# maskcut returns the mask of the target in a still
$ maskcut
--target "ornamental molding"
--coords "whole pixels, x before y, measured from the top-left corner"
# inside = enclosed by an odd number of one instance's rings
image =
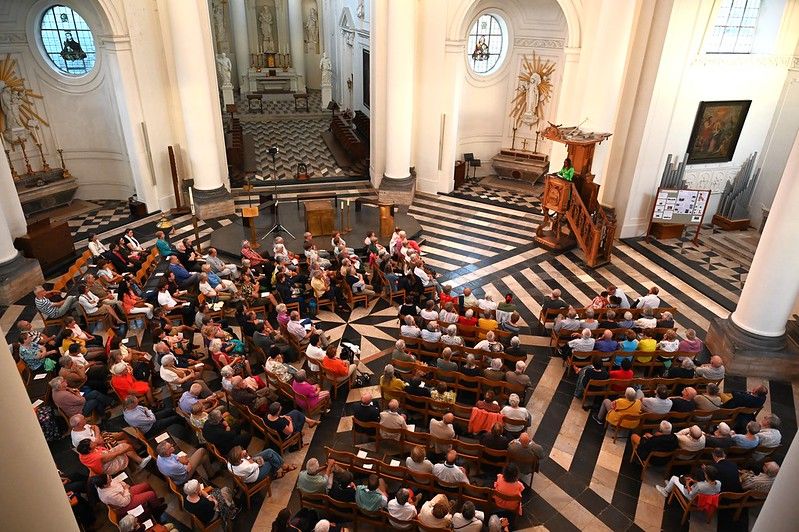
[[[561,39],[541,38],[518,37],[514,39],[514,46],[519,47],[556,49],[561,50],[565,47],[565,40]]]
[[[27,35],[23,32],[13,32],[11,33],[0,33],[0,44],[23,44],[27,42]]]
[[[799,68],[799,57],[788,55],[758,54],[708,54],[704,53],[696,56],[691,64],[701,66],[728,66],[743,67],[750,66],[773,67],[791,68],[795,69]]]
[[[723,166],[699,168],[695,170],[686,170],[684,178],[688,189],[703,190],[709,190],[714,194],[723,192],[726,184],[734,179],[742,167],[738,165],[736,166]]]

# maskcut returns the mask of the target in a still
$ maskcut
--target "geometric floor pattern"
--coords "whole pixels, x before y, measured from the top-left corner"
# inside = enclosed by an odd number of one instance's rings
[[[547,338],[537,335],[537,317],[544,294],[559,287],[567,303],[585,306],[601,288],[613,282],[634,299],[656,284],[665,304],[679,308],[677,328],[695,328],[702,337],[713,316],[726,316],[736,305],[748,266],[721,256],[701,241],[695,246],[689,238],[648,242],[637,238],[618,241],[611,263],[593,270],[585,267],[579,249],[555,255],[538,248],[531,237],[542,216],[533,199],[507,196],[472,184],[448,195],[417,194],[410,211],[423,227],[423,252],[428,263],[441,273],[440,282],[452,285],[457,293],[469,285],[477,295],[514,293],[524,322],[530,327],[520,338],[531,354],[528,372],[535,387],[528,407],[533,417],[532,436],[549,453],[534,481],[534,493],[517,524],[518,529],[542,525],[551,530],[747,530],[753,521],[751,517],[733,525],[713,522],[707,527],[702,516],[692,516],[686,527],[679,524],[681,512],[666,505],[653,486],[663,481],[661,470],[654,470],[641,479],[639,468],[629,463],[630,447],[626,437],[613,442],[573,399],[574,377],[566,377],[561,361],[550,357]],[[360,344],[363,359],[371,372],[379,372],[386,363],[386,351],[398,336],[395,308],[376,300],[370,307],[343,314],[319,313],[319,324],[334,340],[343,339]],[[346,401],[335,402],[332,412],[324,417],[303,457],[323,457],[323,446],[352,449],[346,421],[360,392],[353,389]],[[775,412],[782,418],[784,449],[796,434],[799,403],[799,383],[770,381],[765,412]],[[273,498],[264,503],[259,514],[244,514],[234,530],[268,529],[276,512],[287,505],[295,512],[300,508],[298,498],[292,494],[293,477],[275,483]],[[20,318],[33,318],[30,298],[1,310],[0,319],[10,341],[16,338],[13,323]],[[145,245],[151,244],[156,216],[136,222],[136,234]],[[756,378],[727,377],[724,390],[748,390],[761,381]],[[200,242],[207,242],[215,229],[232,222],[223,218],[200,223]],[[193,233],[190,216],[174,218],[178,238]]]

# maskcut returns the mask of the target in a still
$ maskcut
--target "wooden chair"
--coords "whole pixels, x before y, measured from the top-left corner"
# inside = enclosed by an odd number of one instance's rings
[[[172,479],[168,477],[164,477],[167,481],[170,489],[177,498],[181,509],[191,517],[192,525],[193,530],[205,532],[209,532],[218,528],[222,525],[221,518],[217,518],[207,525],[203,523],[193,514],[185,510],[185,502],[184,493],[177,486]],[[207,491],[211,487],[206,487]]]
[[[111,329],[111,324],[110,317],[107,313],[105,314],[100,314],[99,312],[94,314],[87,314],[83,306],[78,303],[76,306],[78,307],[83,317],[87,327],[87,330],[91,331],[93,324],[101,323],[105,325],[107,329]]]
[[[337,399],[339,389],[345,386],[351,388],[355,377],[356,371],[346,377],[340,377],[329,374],[322,366],[320,374],[321,376],[320,385],[326,381],[330,382],[332,395],[333,399]]]
[[[265,439],[269,445],[277,450],[283,457],[289,449],[294,446],[302,447],[302,434],[299,432],[293,434],[285,440],[273,429],[267,426],[262,418],[256,414],[248,407],[242,406],[243,410],[252,424],[263,434]]]
[[[231,476],[241,492],[245,494],[247,501],[247,508],[251,509],[251,500],[253,496],[263,491],[266,491],[267,496],[272,497],[271,484],[272,480],[270,476],[267,476],[263,479],[254,483],[246,483],[236,474],[232,473]]]

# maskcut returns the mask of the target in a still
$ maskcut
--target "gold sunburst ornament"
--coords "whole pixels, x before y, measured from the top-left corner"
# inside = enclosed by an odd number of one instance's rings
[[[518,77],[519,83],[512,101],[512,109],[509,115],[515,119],[514,127],[518,128],[524,123],[528,124],[531,129],[543,119],[543,107],[552,97],[552,88],[551,77],[556,65],[552,61],[540,59],[533,52],[531,60],[527,55],[523,56],[522,71]]]
[[[42,124],[49,127],[49,125],[35,110],[34,99],[42,99],[42,96],[25,87],[24,78],[19,77],[16,72],[16,61],[8,54],[0,63],[0,132],[6,133],[6,138],[12,142],[18,141],[13,137],[9,139],[8,134],[13,133],[13,129],[25,128],[30,134]]]

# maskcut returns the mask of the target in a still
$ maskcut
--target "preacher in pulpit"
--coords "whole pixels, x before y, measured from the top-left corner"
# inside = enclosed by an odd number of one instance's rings
[[[574,169],[572,165],[571,159],[566,158],[561,169],[556,175],[561,178],[569,182],[573,181]]]

